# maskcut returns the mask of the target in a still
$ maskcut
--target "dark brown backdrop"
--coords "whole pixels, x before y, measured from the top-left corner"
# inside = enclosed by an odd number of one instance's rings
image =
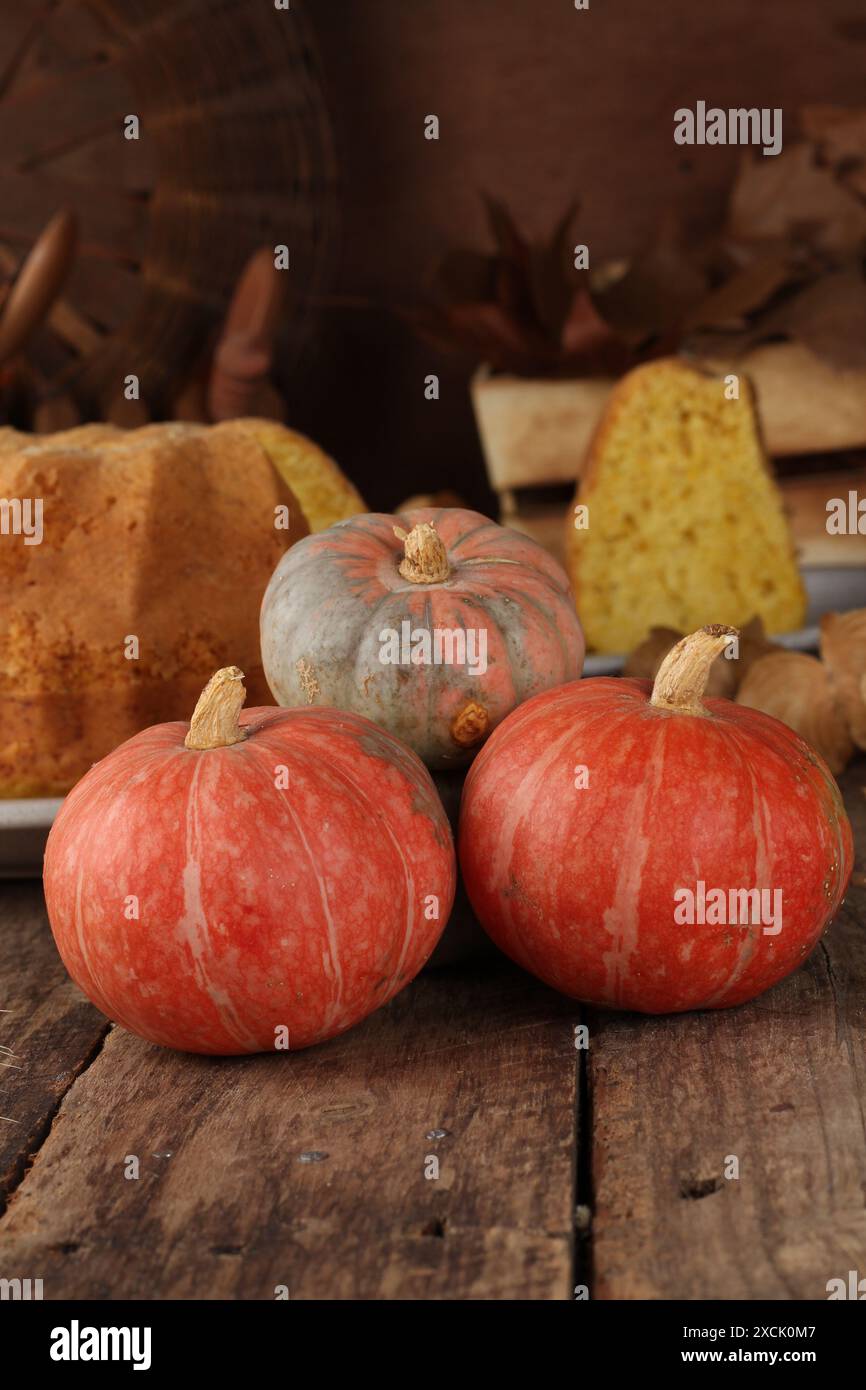
[[[466,390],[467,364],[444,360],[413,338],[385,307],[416,298],[425,269],[447,244],[484,237],[477,190],[484,188],[508,200],[528,228],[544,232],[575,194],[584,200],[583,233],[596,260],[629,252],[650,232],[662,210],[676,203],[696,229],[717,219],[739,152],[729,147],[683,149],[673,143],[673,111],[702,99],[719,106],[782,106],[787,140],[793,136],[798,106],[817,101],[854,105],[863,100],[866,57],[866,4],[859,0],[723,0],[590,0],[590,10],[577,12],[567,0],[305,0],[317,33],[339,144],[343,182],[339,294],[373,302],[378,308],[333,307],[324,313],[319,336],[291,385],[293,421],[317,437],[349,470],[375,508],[391,506],[411,491],[453,486],[482,507],[491,505]],[[442,400],[425,402],[422,378],[431,370],[441,374]],[[429,112],[441,118],[439,143],[423,139],[423,120]]]

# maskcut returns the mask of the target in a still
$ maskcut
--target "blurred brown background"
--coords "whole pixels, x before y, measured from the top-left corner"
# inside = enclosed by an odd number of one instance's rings
[[[449,246],[489,246],[480,192],[504,199],[530,237],[545,235],[575,197],[583,202],[578,228],[595,264],[638,251],[665,215],[676,209],[688,235],[716,227],[742,150],[735,147],[679,147],[673,142],[674,110],[704,100],[710,105],[783,108],[786,145],[796,136],[798,110],[807,103],[862,104],[866,14],[862,0],[730,0],[717,6],[695,0],[590,0],[590,10],[575,11],[572,0],[292,0],[292,10],[277,12],[267,0],[18,0],[0,7],[0,288],[4,295],[49,220],[67,207],[78,228],[71,272],[50,330],[40,325],[13,366],[0,360],[0,417],[23,428],[59,428],[112,411],[126,372],[139,371],[151,419],[173,413],[174,398],[206,357],[248,256],[279,241],[291,245],[290,306],[275,368],[291,422],[334,454],[375,508],[391,507],[411,492],[452,488],[483,509],[493,509],[466,387],[474,362],[443,356],[418,340],[398,313],[422,299],[425,276]],[[121,124],[129,110],[142,113],[142,138],[124,141]],[[425,401],[424,377],[440,375],[441,399]],[[428,114],[440,119],[439,141],[423,138]],[[120,401],[122,424],[141,421]]]
[[[292,422],[311,433],[340,460],[376,509],[392,505],[412,491],[452,486],[480,507],[492,506],[465,386],[470,364],[441,356],[416,340],[386,306],[416,302],[425,272],[446,246],[487,242],[478,190],[505,198],[528,231],[544,234],[574,195],[583,199],[582,233],[597,261],[635,251],[667,208],[680,208],[690,229],[704,230],[717,221],[741,151],[734,147],[678,147],[673,140],[673,112],[682,105],[783,107],[785,140],[794,138],[798,107],[810,102],[861,103],[866,59],[866,8],[852,0],[776,0],[759,6],[748,0],[712,5],[691,0],[590,0],[589,11],[575,11],[571,0],[378,0],[307,0],[306,11],[314,24],[337,140],[342,183],[340,265],[335,294],[370,301],[378,308],[331,307],[289,388]],[[441,374],[441,400],[425,401],[422,379],[431,370]],[[440,117],[439,143],[423,139],[424,116]]]

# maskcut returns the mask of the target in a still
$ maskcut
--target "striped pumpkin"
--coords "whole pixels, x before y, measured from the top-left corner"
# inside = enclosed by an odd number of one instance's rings
[[[700,699],[711,665],[733,631],[709,627],[680,642],[667,657],[654,682],[600,677],[571,684],[526,703],[499,728],[469,770],[461,806],[459,863],[475,914],[494,940],[515,961],[567,995],[598,1005],[655,1013],[737,1005],[764,991],[802,963],[839,908],[852,868],[852,834],[835,782],[821,758],[791,729],[769,716],[720,698]]]
[[[523,700],[580,675],[585,647],[565,572],[537,543],[472,511],[460,509],[420,509],[398,516],[368,513],[345,521],[297,545],[277,568],[264,597],[261,619],[262,659],[268,682],[279,705],[334,706],[367,716],[409,744],[430,767],[441,769],[466,765],[492,730]]]
[[[301,1048],[340,1034],[391,998],[417,973],[433,950],[450,913],[455,887],[454,851],[449,825],[427,770],[411,752],[370,722],[348,713],[261,708],[239,713],[243,694],[238,668],[225,668],[208,685],[191,723],[162,723],[135,736],[94,766],[66,799],[49,836],[45,860],[45,893],[54,936],[69,973],[96,1006],[119,1024],[151,1041],[195,1053],[230,1054]]]

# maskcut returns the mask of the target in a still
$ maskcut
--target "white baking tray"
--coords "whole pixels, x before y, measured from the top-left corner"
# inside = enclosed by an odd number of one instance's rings
[[[44,849],[49,829],[62,803],[62,798],[34,799],[20,800],[0,800],[0,877],[36,877],[41,874]]]
[[[804,568],[802,574],[809,601],[805,627],[794,632],[772,635],[772,640],[793,650],[817,651],[819,642],[819,620],[824,613],[866,607],[866,568]],[[625,662],[625,654],[588,654],[584,664],[584,676],[619,674]]]

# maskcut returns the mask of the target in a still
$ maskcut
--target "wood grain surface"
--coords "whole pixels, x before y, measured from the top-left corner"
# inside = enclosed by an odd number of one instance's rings
[[[67,1095],[42,1148],[0,1223],[0,1272],[22,1270],[44,1280],[45,1298],[273,1298],[280,1284],[292,1298],[567,1298],[570,1290],[574,1118],[576,1059],[572,1023],[577,1008],[503,963],[488,970],[438,971],[421,979],[391,1005],[345,1038],[299,1054],[218,1060],[170,1054],[114,1028],[92,1066]],[[141,1160],[138,1179],[123,1176],[130,1155]],[[431,1155],[439,1161],[439,1177],[429,1177]]]
[[[866,768],[861,760],[842,779],[858,852],[857,878],[836,921],[803,969],[749,1004],[730,1010],[651,1019],[612,1015],[591,1021],[591,1049],[594,1296],[601,1298],[824,1299],[828,1280],[866,1266],[866,932],[866,901],[862,873],[866,859]],[[725,1178],[726,1159],[739,1160],[739,1178]]]
[[[54,948],[43,903],[41,885],[28,882],[6,882],[0,885],[0,1117],[0,1212],[5,1208],[7,1194],[20,1179],[31,1154],[41,1146],[65,1092],[97,1053],[109,1024],[86,1000],[70,980]]]
[[[860,760],[842,780],[859,850],[855,881],[838,919],[804,968],[761,998],[736,1010],[662,1018],[591,1014],[585,1103],[573,1030],[581,1011],[495,956],[424,974],[388,1007],[343,1038],[299,1054],[221,1060],[172,1054],[110,1029],[65,979],[44,920],[39,884],[4,884],[0,890],[0,1007],[0,1036],[22,1070],[4,1069],[0,1093],[2,1175],[9,1206],[0,1220],[0,1276],[42,1278],[49,1298],[271,1299],[282,1285],[293,1299],[568,1299],[583,1282],[594,1299],[825,1299],[827,1280],[866,1268],[866,890],[866,762]],[[138,1159],[139,1177],[126,1178],[130,1155]]]

